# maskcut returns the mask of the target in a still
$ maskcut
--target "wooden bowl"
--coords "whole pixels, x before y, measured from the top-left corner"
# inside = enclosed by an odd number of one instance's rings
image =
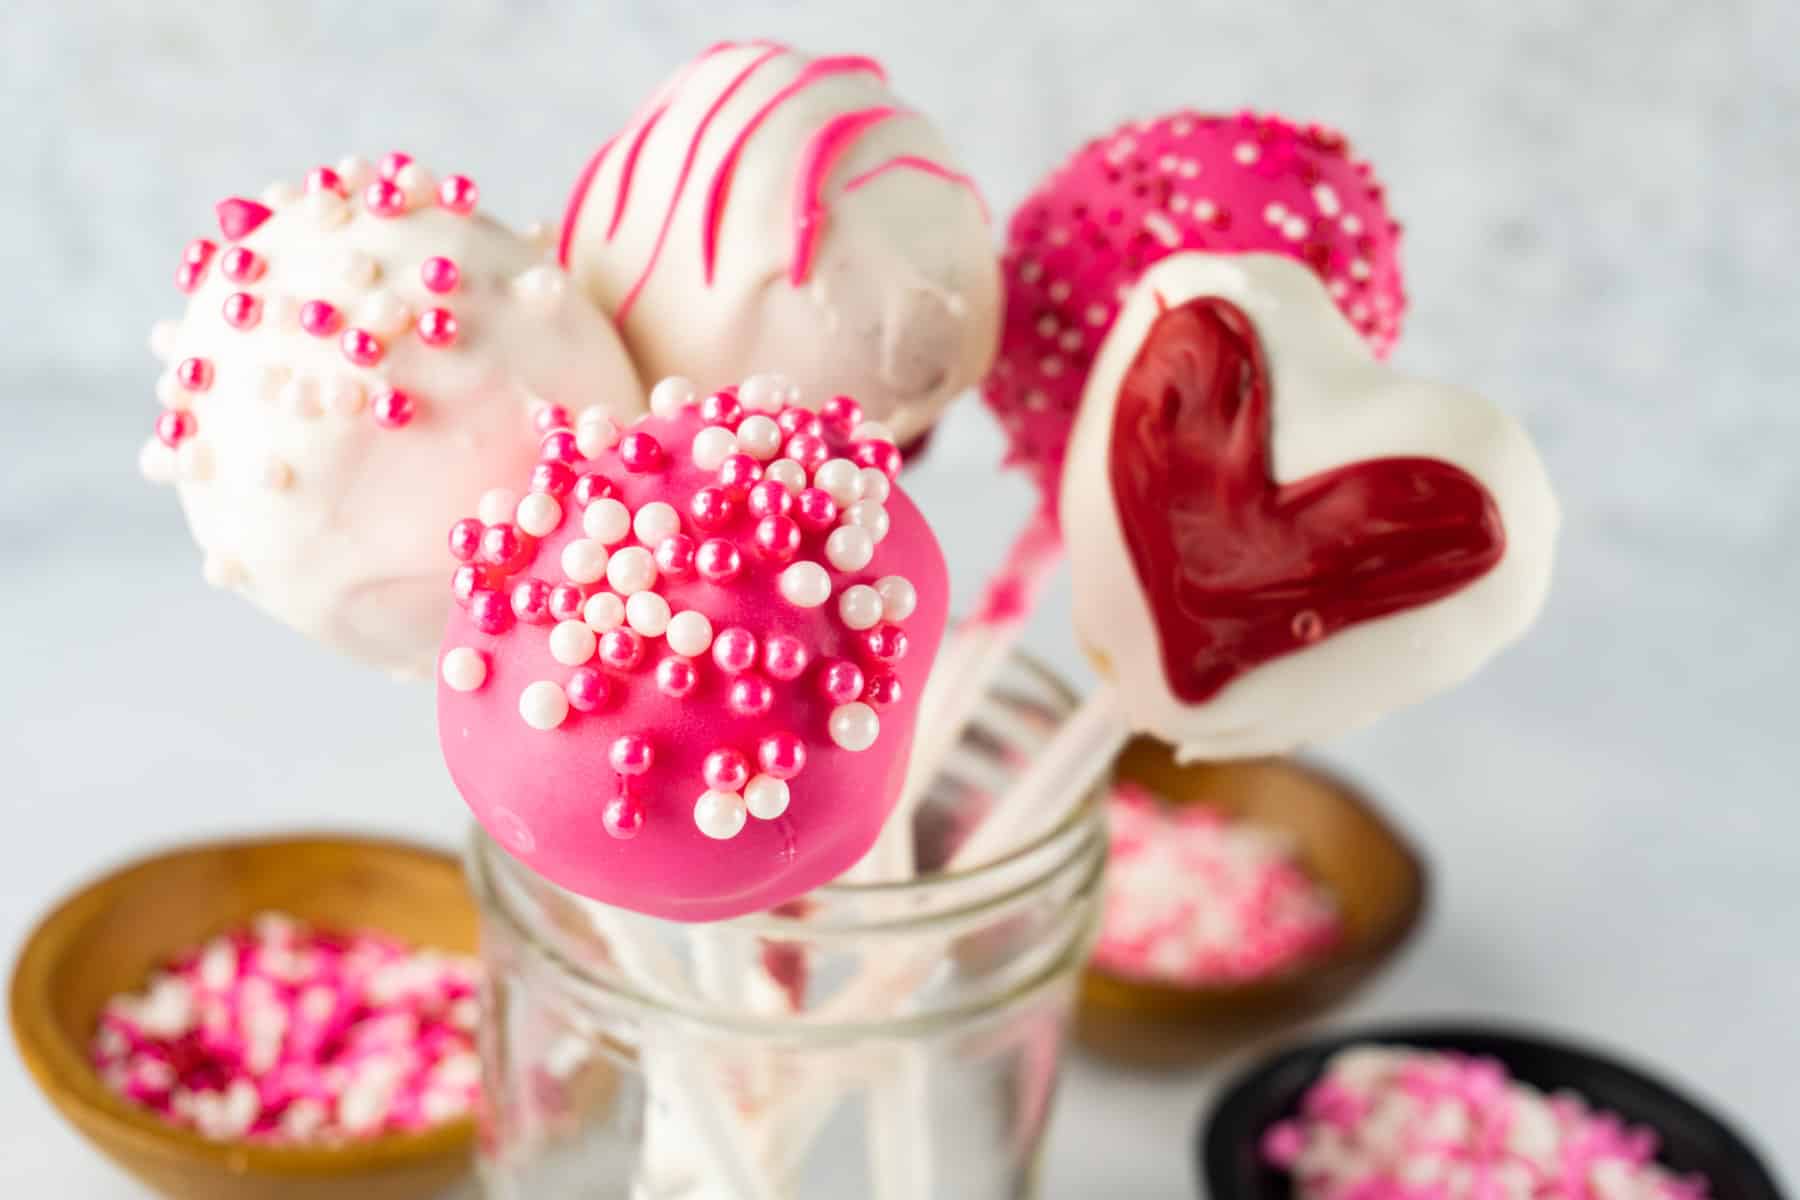
[[[89,1065],[89,1044],[103,1006],[112,995],[139,989],[151,971],[180,951],[272,909],[324,927],[379,929],[412,945],[468,954],[476,951],[478,919],[455,858],[428,848],[371,838],[302,835],[197,845],[152,856],[118,870],[76,892],[46,917],[27,940],[10,981],[11,1022],[21,1057],[40,1086],[60,1112],[112,1160],[163,1196],[191,1200],[421,1200],[441,1193],[469,1170],[474,1122],[465,1119],[420,1132],[317,1147],[218,1142],[175,1127],[114,1093]]]
[[[1092,967],[1084,975],[1076,1032],[1083,1045],[1107,1057],[1140,1065],[1185,1066],[1207,1061],[1340,1003],[1389,961],[1419,924],[1425,905],[1426,873],[1419,855],[1355,788],[1319,769],[1286,758],[1178,765],[1168,745],[1141,737],[1125,747],[1116,764],[1117,780],[1134,782],[1174,804],[1210,804],[1230,816],[1284,832],[1294,839],[1302,866],[1335,894],[1346,931],[1338,947],[1289,971],[1256,982],[1196,988],[1122,978]]]
[[[1290,1177],[1265,1162],[1260,1141],[1270,1126],[1297,1113],[1303,1093],[1319,1078],[1332,1055],[1347,1047],[1373,1043],[1461,1053],[1498,1059],[1514,1077],[1545,1092],[1573,1090],[1597,1106],[1657,1132],[1660,1144],[1657,1160],[1680,1173],[1699,1173],[1707,1178],[1713,1200],[1780,1200],[1783,1195],[1767,1165],[1727,1120],[1654,1076],[1593,1049],[1533,1033],[1492,1026],[1429,1025],[1388,1027],[1342,1033],[1282,1051],[1248,1069],[1222,1093],[1202,1125],[1197,1148],[1201,1175],[1211,1196],[1236,1200],[1292,1200]]]

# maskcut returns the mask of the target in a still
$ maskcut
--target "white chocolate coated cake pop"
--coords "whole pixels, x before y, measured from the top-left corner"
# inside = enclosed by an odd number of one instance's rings
[[[932,124],[893,95],[879,62],[858,56],[810,57],[760,40],[716,45],[680,69],[653,94],[629,124],[593,156],[573,190],[561,234],[560,258],[580,286],[614,317],[645,379],[682,374],[706,389],[727,386],[756,372],[779,369],[813,402],[849,392],[904,445],[927,433],[947,402],[986,373],[999,336],[999,267],[984,203]]]
[[[494,484],[522,479],[537,460],[541,432],[568,422],[568,411],[600,406],[625,423],[644,411],[643,393],[614,329],[536,245],[474,211],[476,186],[461,175],[438,181],[405,155],[392,154],[377,169],[357,159],[311,171],[303,189],[276,184],[258,200],[230,198],[217,206],[223,240],[196,239],[184,253],[176,284],[191,297],[183,319],[158,326],[151,342],[168,364],[157,390],[164,409],[139,461],[147,477],[176,484],[210,582],[238,590],[279,621],[357,659],[405,675],[431,672],[442,628],[444,583],[457,563],[440,535]]]
[[[1470,392],[1404,376],[1378,364],[1313,272],[1284,256],[1183,253],[1155,265],[1133,290],[1090,374],[1070,448],[1060,507],[1072,566],[1077,635],[1114,687],[1129,724],[1175,743],[1184,758],[1229,758],[1278,752],[1349,730],[1462,680],[1530,625],[1547,593],[1559,515],[1546,473],[1528,437],[1510,417]]]

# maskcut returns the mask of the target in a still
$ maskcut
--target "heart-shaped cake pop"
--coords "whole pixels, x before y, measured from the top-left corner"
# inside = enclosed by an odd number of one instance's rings
[[[216,209],[222,241],[194,239],[183,254],[175,282],[189,300],[182,320],[157,326],[152,346],[169,365],[157,389],[163,409],[139,458],[147,477],[176,485],[210,582],[238,591],[284,623],[336,649],[393,672],[429,676],[441,632],[443,575],[454,566],[439,534],[491,486],[530,470],[543,424],[574,405],[601,405],[623,421],[644,411],[643,390],[613,328],[533,243],[477,212],[475,183],[457,174],[438,180],[407,155],[394,152],[376,166],[356,158],[311,170],[304,186],[274,185],[258,200],[228,197]]]
[[[1171,257],[1145,273],[1095,362],[1071,445],[1062,509],[1074,573],[1077,628],[1087,648],[1115,680],[1130,722],[1175,740],[1186,757],[1230,757],[1282,751],[1351,728],[1460,680],[1531,623],[1547,590],[1558,511],[1537,453],[1515,423],[1476,395],[1405,377],[1376,363],[1312,272],[1284,257],[1186,254]]]
[[[1009,460],[1029,471],[1054,504],[1069,436],[1094,357],[1136,280],[1151,266],[1174,253],[1273,253],[1302,261],[1320,278],[1338,308],[1381,356],[1397,338],[1405,304],[1398,253],[1399,227],[1387,211],[1384,190],[1339,132],[1254,113],[1224,116],[1182,111],[1125,126],[1090,142],[1057,169],[1020,206],[1010,222],[1003,262],[1005,310],[1000,351],[982,393],[1010,438]]]
[[[454,781],[478,819],[520,861],[562,886],[604,902],[675,920],[713,920],[774,907],[837,876],[868,850],[900,791],[922,685],[942,634],[947,604],[946,569],[934,536],[915,507],[892,483],[900,454],[848,397],[835,397],[815,413],[797,405],[791,388],[763,376],[701,398],[686,381],[667,380],[652,394],[652,414],[622,432],[601,413],[548,435],[528,491],[483,508],[517,514],[459,523],[450,536],[461,567],[440,666],[439,718],[442,747]]]
[[[998,338],[1000,281],[985,204],[933,123],[896,96],[879,61],[855,54],[814,58],[766,40],[713,45],[657,87],[628,125],[598,149],[575,184],[562,228],[560,260],[591,297],[613,316],[644,376],[684,375],[711,389],[776,364],[815,401],[848,390],[906,446],[927,433],[946,404],[987,371]]]

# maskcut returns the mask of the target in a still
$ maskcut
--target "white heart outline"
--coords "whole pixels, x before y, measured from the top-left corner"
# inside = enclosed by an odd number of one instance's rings
[[[1074,615],[1078,637],[1101,673],[1113,679],[1129,726],[1175,744],[1182,761],[1276,754],[1353,729],[1461,681],[1531,626],[1547,597],[1560,514],[1543,463],[1521,426],[1474,392],[1407,376],[1376,362],[1311,270],[1289,258],[1271,254],[1215,255],[1190,251],[1163,259],[1141,277],[1100,349],[1083,394],[1063,479],[1061,512],[1074,583]],[[1107,469],[1118,386],[1160,312],[1208,295],[1242,308],[1257,326],[1270,376],[1272,472],[1283,483],[1364,459],[1413,456],[1441,459],[1473,475],[1496,500],[1507,540],[1500,562],[1480,578],[1442,600],[1349,627],[1319,643],[1254,667],[1198,706],[1173,695],[1163,672],[1156,621],[1125,545]]]

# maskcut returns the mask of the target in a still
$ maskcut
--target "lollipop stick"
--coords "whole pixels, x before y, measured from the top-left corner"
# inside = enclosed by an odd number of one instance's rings
[[[987,813],[945,865],[946,873],[974,868],[1058,825],[1108,770],[1130,734],[1114,686],[1106,683],[1094,691],[1061,727],[1019,779]],[[814,1014],[819,1022],[865,1022],[898,1016],[944,963],[940,946],[929,950],[899,955],[855,978]],[[837,1096],[849,1080],[841,1074],[813,1077],[794,1086],[765,1110],[763,1138],[777,1146],[806,1146],[832,1111]],[[903,1053],[885,1067],[873,1086],[903,1088],[915,1102],[923,1098],[917,1054]],[[877,1112],[891,1110],[878,1103]]]
[[[874,847],[847,878],[854,882],[892,881],[910,878],[916,871],[913,821],[917,807],[1007,662],[1047,582],[1063,555],[1057,521],[1042,505],[1015,540],[999,570],[990,578],[974,610],[951,634],[935,660],[922,697],[905,786]]]

